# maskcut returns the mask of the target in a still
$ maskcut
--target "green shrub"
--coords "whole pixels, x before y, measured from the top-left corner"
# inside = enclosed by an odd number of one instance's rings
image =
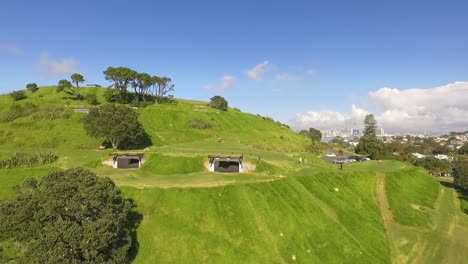
[[[14,91],[10,93],[10,95],[14,101],[17,101],[22,100],[27,98],[27,97],[24,91],[20,90],[21,91]]]
[[[29,83],[26,85],[26,89],[34,93],[35,92],[39,89],[38,85],[35,83]]]
[[[0,168],[5,168],[9,169],[19,167],[31,167],[44,165],[54,163],[59,157],[54,153],[47,151],[41,151],[43,152],[31,153],[24,153],[20,152],[14,153],[11,157],[4,159],[0,159]]]
[[[89,104],[94,105],[99,105],[99,100],[98,102],[96,94],[90,93],[89,93],[85,95],[85,99]]]
[[[228,107],[228,102],[223,97],[219,96],[215,96],[210,99],[210,101],[209,106],[216,109],[223,111],[227,111]]]
[[[199,129],[208,129],[212,128],[212,124],[205,121],[201,119],[194,118],[194,119],[189,120],[187,124],[190,128]]]
[[[38,111],[33,114],[33,118],[44,119],[52,120],[59,119],[66,119],[70,118],[72,114],[71,110],[58,106],[47,106],[42,108]]]
[[[0,123],[10,122],[18,118],[28,116],[36,112],[37,110],[37,106],[29,102],[27,102],[23,104],[14,104],[10,107],[8,111],[5,112],[0,114]]]

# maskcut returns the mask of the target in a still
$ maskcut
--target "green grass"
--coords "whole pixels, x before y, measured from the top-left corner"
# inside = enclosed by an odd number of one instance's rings
[[[387,195],[391,209],[396,221],[401,224],[409,226],[428,227],[431,225],[431,217],[429,213],[434,209],[435,200],[437,199],[439,187],[439,183],[432,177],[428,176],[426,171],[412,167],[386,173],[386,189]]]
[[[137,201],[138,209],[143,215],[143,220],[138,231],[139,253],[134,263],[170,262],[175,263],[199,263],[203,262],[216,263],[278,263],[291,262],[291,255],[296,255],[298,262],[306,263],[390,263],[390,250],[386,240],[384,229],[380,219],[378,207],[372,197],[372,187],[357,194],[343,187],[343,192],[335,193],[332,187],[338,184],[352,188],[353,184],[372,186],[372,181],[363,184],[365,178],[373,178],[370,174],[351,177],[347,183],[340,183],[343,175],[332,175],[326,184],[317,184],[324,175],[317,174],[313,176],[306,176],[259,184],[228,186],[204,189],[152,189],[138,190],[133,188],[123,187],[125,195]],[[358,196],[360,203],[354,202]]]
[[[197,172],[200,172],[204,170],[202,157],[186,157],[180,156],[176,157],[172,156],[166,156],[154,154],[143,164],[142,170],[155,173],[156,174],[168,175],[173,174],[185,174]]]
[[[398,162],[385,161],[381,163],[373,161],[346,165],[342,171],[335,165],[325,163],[316,155],[303,152],[308,140],[288,129],[261,117],[232,110],[221,112],[207,107],[207,102],[177,100],[177,105],[152,105],[144,109],[138,109],[141,121],[153,141],[153,146],[144,150],[146,162],[141,169],[116,170],[101,163],[111,158],[112,150],[96,150],[103,140],[88,137],[80,124],[82,114],[74,113],[69,119],[45,120],[23,117],[12,122],[0,124],[0,157],[7,157],[16,151],[50,150],[59,155],[58,161],[50,165],[32,168],[0,169],[0,200],[12,197],[13,187],[29,177],[39,178],[52,170],[83,166],[102,176],[110,177],[122,190],[125,196],[134,200],[143,219],[137,233],[139,248],[135,263],[284,263],[293,262],[291,258],[295,254],[298,263],[461,263],[468,258],[468,217],[458,209],[468,207],[466,200],[458,200],[455,191],[426,175],[426,171]],[[203,165],[209,154],[244,155],[245,161],[256,166],[255,170],[245,174],[213,173],[205,171]],[[54,87],[41,88],[35,94],[27,92],[28,101],[40,106],[57,105],[68,107],[89,106],[87,102],[72,100],[62,93],[57,94]],[[385,174],[385,191],[395,221],[386,229],[377,197],[377,174]],[[195,117],[214,125],[209,129],[193,129],[186,124]],[[0,95],[0,112],[7,110],[13,102],[8,95]],[[95,93],[102,104],[104,89],[85,88],[82,93]],[[308,165],[298,163],[298,158],[308,158]],[[16,247],[7,247],[8,255],[14,251]]]

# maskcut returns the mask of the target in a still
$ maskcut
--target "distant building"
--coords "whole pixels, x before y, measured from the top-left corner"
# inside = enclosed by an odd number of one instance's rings
[[[438,154],[434,156],[436,159],[443,160],[449,160],[450,158],[446,155],[440,154]]]
[[[412,153],[412,155],[419,159],[427,157],[425,155],[418,153]]]

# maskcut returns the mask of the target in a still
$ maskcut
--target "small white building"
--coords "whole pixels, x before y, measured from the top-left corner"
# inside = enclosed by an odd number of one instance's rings
[[[436,159],[443,160],[447,160],[451,159],[446,155],[442,154],[438,154],[434,156]]]
[[[209,157],[208,155],[210,165],[209,167],[209,171],[212,172],[235,172],[242,173],[244,169],[243,166],[243,155],[239,156],[228,156],[210,155]]]
[[[419,159],[427,157],[425,155],[418,153],[412,153],[412,155]]]
[[[116,153],[118,154],[114,154],[113,161],[113,168],[119,168],[123,169],[130,168],[140,168],[142,163],[143,153]]]

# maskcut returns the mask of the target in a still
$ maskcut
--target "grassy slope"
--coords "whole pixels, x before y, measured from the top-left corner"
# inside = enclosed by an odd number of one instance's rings
[[[218,262],[275,263],[290,262],[293,254],[297,256],[297,261],[305,263],[390,263],[390,248],[395,249],[394,242],[404,242],[397,249],[408,255],[410,260],[418,260],[419,251],[426,253],[423,241],[441,240],[452,247],[429,247],[436,260],[446,260],[451,253],[447,248],[464,249],[465,239],[454,235],[451,240],[442,236],[456,217],[458,224],[454,228],[461,234],[466,231],[465,219],[455,214],[451,207],[443,208],[444,201],[450,203],[450,189],[434,203],[438,189],[432,178],[424,176],[422,171],[409,168],[398,162],[370,162],[345,166],[345,171],[339,171],[333,166],[325,164],[312,155],[308,155],[309,165],[297,165],[297,158],[307,156],[300,152],[304,147],[305,139],[272,122],[253,115],[233,111],[221,112],[205,107],[206,103],[180,100],[177,105],[154,105],[140,111],[141,120],[156,145],[147,152],[148,163],[140,170],[115,170],[101,165],[101,161],[109,158],[110,151],[97,151],[100,140],[88,137],[79,123],[80,114],[74,114],[71,119],[50,121],[22,118],[0,126],[0,156],[19,150],[34,150],[40,148],[51,148],[61,156],[58,162],[49,166],[31,169],[0,170],[0,199],[11,197],[11,187],[22,182],[28,176],[41,176],[52,170],[77,166],[84,166],[103,176],[110,176],[123,190],[125,195],[135,200],[144,218],[138,231],[139,253],[135,263],[170,262]],[[247,159],[258,166],[257,173],[238,175],[201,172],[200,159],[210,153],[244,153]],[[387,173],[387,194],[397,221],[404,224],[407,217],[413,220],[410,229],[395,229],[387,238],[378,204],[375,197],[376,183],[375,172]],[[87,105],[86,102],[63,99],[63,94],[56,94],[53,88],[43,88],[26,99],[40,106],[49,104],[64,105]],[[199,118],[214,124],[211,130],[192,130],[185,125],[191,118]],[[5,111],[12,102],[8,96],[0,94],[0,111]],[[415,211],[411,204],[427,206],[428,212]],[[451,259],[453,264],[467,256],[460,253]],[[103,89],[87,89],[96,93],[101,102]],[[425,236],[428,226],[437,231]],[[152,186],[185,188],[146,188]],[[219,143],[217,138],[224,138],[224,143]],[[391,252],[395,260],[400,255]],[[190,188],[186,187],[212,187],[208,188]],[[263,160],[256,163],[258,156]],[[185,166],[178,166],[182,160]]]
[[[302,263],[390,263],[390,251],[376,201],[373,193],[374,181],[372,173],[318,173],[310,168],[298,173],[307,176],[290,177],[283,180],[268,183],[200,189],[151,189],[139,190],[123,186],[124,194],[138,201],[138,210],[144,215],[138,234],[140,249],[135,263],[169,262],[174,263],[200,262],[221,263],[281,263],[290,262],[293,254]],[[334,191],[334,187],[340,187],[339,193]]]

